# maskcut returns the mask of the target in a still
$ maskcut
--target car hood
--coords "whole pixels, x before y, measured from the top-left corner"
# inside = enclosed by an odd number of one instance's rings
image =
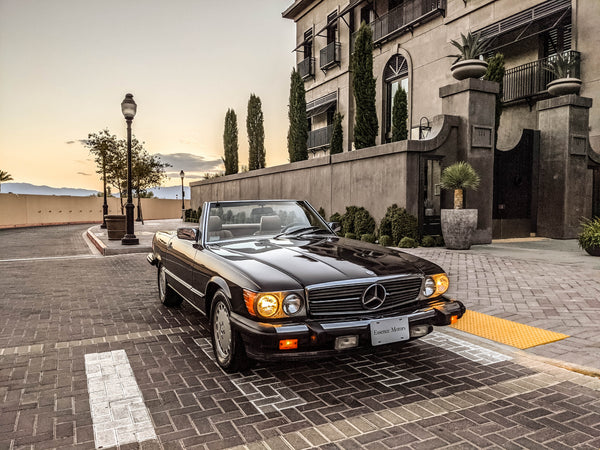
[[[264,290],[278,289],[281,284],[289,286],[292,280],[301,287],[327,282],[397,275],[418,275],[444,272],[438,266],[428,261],[409,254],[384,247],[344,238],[330,237],[324,238],[309,237],[296,239],[269,239],[224,243],[217,245],[211,245],[210,249],[246,275]]]

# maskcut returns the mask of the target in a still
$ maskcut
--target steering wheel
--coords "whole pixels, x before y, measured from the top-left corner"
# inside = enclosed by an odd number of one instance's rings
[[[293,228],[304,228],[311,225],[309,225],[305,224],[296,222],[297,223],[292,223],[282,228],[281,232],[284,233],[288,232],[289,231]]]

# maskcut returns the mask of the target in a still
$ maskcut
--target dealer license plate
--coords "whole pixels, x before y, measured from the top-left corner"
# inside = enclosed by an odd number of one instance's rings
[[[377,320],[372,320],[370,323],[371,337],[371,342],[373,346],[386,344],[410,339],[410,333],[408,317],[404,316],[396,317]]]

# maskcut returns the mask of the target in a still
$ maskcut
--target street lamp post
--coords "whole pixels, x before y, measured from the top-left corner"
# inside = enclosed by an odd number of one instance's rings
[[[181,182],[182,192],[182,218],[183,220],[185,216],[185,212],[184,193],[184,177],[185,175],[183,170],[181,170],[180,173]]]
[[[105,161],[106,151],[105,147],[102,152],[102,158],[103,180],[103,222],[101,226],[102,230],[107,228],[106,221],[106,216],[108,213],[107,195],[106,182],[106,166]]]
[[[134,245],[139,244],[139,240],[134,233],[134,226],[133,213],[134,207],[132,197],[132,168],[131,145],[131,124],[136,112],[137,107],[132,94],[126,94],[125,98],[121,104],[122,112],[126,120],[127,126],[127,202],[125,206],[126,212],[126,234],[121,241],[122,245]]]

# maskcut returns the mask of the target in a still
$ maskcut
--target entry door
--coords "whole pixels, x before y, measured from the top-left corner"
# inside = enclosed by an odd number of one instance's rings
[[[495,150],[494,155],[493,228],[492,238],[499,239],[521,237],[527,237],[536,232],[537,212],[537,182],[539,146],[539,131],[533,130],[523,130],[520,141],[513,149],[506,151]]]
[[[441,222],[440,218],[441,210],[441,189],[440,184],[441,170],[441,159],[422,158],[421,163],[421,198],[420,205],[419,222],[421,226],[421,235],[441,235]]]

